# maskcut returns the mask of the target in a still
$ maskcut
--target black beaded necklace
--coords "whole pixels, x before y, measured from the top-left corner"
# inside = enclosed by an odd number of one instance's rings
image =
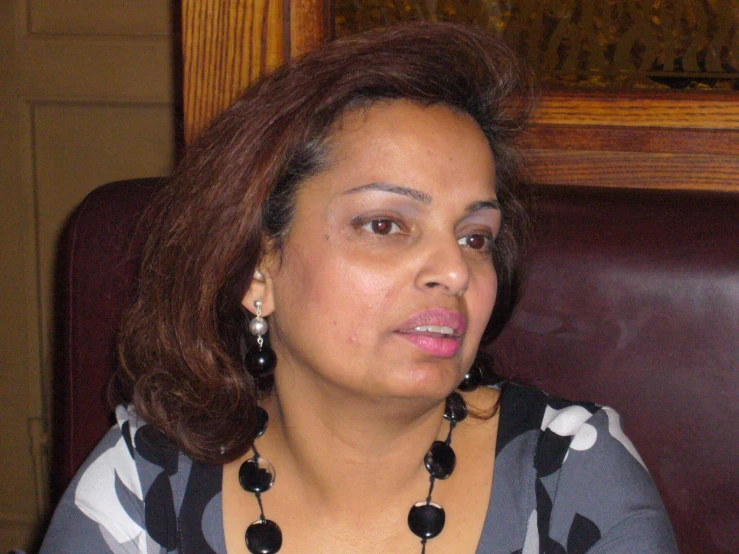
[[[456,456],[451,446],[452,433],[456,425],[467,417],[467,407],[461,395],[454,391],[446,399],[444,416],[451,424],[445,441],[434,441],[424,457],[424,463],[429,475],[429,490],[426,499],[413,505],[408,513],[408,525],[411,531],[421,539],[421,554],[425,554],[425,548],[428,540],[440,534],[445,524],[445,512],[441,506],[432,502],[432,493],[436,479],[447,479],[452,473],[456,464]],[[253,554],[273,554],[278,552],[282,545],[282,531],[274,521],[265,518],[261,495],[273,486],[275,478],[275,469],[269,461],[261,457],[255,445],[251,445],[253,456],[243,462],[239,470],[239,481],[243,490],[255,494],[260,510],[260,518],[248,526],[245,535],[247,549]],[[473,365],[458,388],[463,391],[471,391],[478,387],[482,379],[481,371],[477,365]],[[263,435],[268,426],[268,414],[263,408],[257,407],[257,438]],[[257,366],[264,369],[266,364],[274,366],[274,362],[265,364],[255,360]],[[260,347],[260,355],[264,353]]]

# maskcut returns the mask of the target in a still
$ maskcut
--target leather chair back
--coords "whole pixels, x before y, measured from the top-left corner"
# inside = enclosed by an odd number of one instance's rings
[[[622,415],[626,432],[636,446],[656,482],[669,512],[682,553],[739,553],[739,195],[706,192],[573,188],[549,188],[538,203],[537,242],[532,252],[527,286],[515,317],[494,345],[503,372],[568,398],[594,401],[614,407]]]
[[[572,399],[587,399],[615,407],[625,419],[625,427],[650,470],[662,494],[683,553],[739,553],[739,215],[739,195],[726,193],[554,187],[542,189],[537,205],[536,244],[530,255],[529,277],[522,302],[513,320],[494,345],[500,372]],[[120,315],[133,298],[144,228],[135,233],[139,218],[159,180],[147,179],[108,184],[91,193],[73,214],[60,243],[57,290],[56,434],[54,476],[58,494],[112,422],[104,390],[116,363],[115,340]]]

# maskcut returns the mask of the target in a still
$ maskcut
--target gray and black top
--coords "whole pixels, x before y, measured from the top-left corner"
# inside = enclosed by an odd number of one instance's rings
[[[623,435],[618,414],[610,408],[554,398],[538,390],[510,383],[502,387],[494,479],[486,519],[476,553],[482,554],[678,553],[670,524],[654,484],[630,441]],[[69,553],[158,554],[171,553],[226,554],[221,505],[222,467],[198,464],[176,449],[164,436],[139,418],[131,407],[117,407],[117,421],[80,470],[59,504],[41,549],[41,554],[65,554]]]

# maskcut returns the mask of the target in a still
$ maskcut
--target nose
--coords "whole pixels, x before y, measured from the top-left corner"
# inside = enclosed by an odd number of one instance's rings
[[[447,239],[443,241],[437,240],[431,243],[416,275],[416,287],[422,290],[438,289],[448,296],[461,296],[468,289],[470,278],[470,272],[456,239],[452,240]]]

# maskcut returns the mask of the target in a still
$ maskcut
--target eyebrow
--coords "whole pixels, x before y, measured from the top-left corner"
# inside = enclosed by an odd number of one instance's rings
[[[406,196],[427,205],[431,204],[432,200],[431,196],[424,192],[410,188],[383,182],[374,182],[368,184],[359,186],[345,191],[344,194],[354,194],[370,190],[386,192]],[[501,210],[500,202],[496,199],[476,201],[465,208],[465,212],[468,214],[488,209]]]
[[[466,213],[471,213],[483,210],[491,209],[500,211],[501,207],[499,201],[496,199],[491,199],[493,200],[479,201],[474,202],[468,206],[465,210]]]
[[[343,194],[353,194],[369,190],[373,190],[397,194],[409,197],[424,204],[431,204],[432,199],[427,193],[406,187],[383,182],[375,182],[360,186],[348,190]]]

